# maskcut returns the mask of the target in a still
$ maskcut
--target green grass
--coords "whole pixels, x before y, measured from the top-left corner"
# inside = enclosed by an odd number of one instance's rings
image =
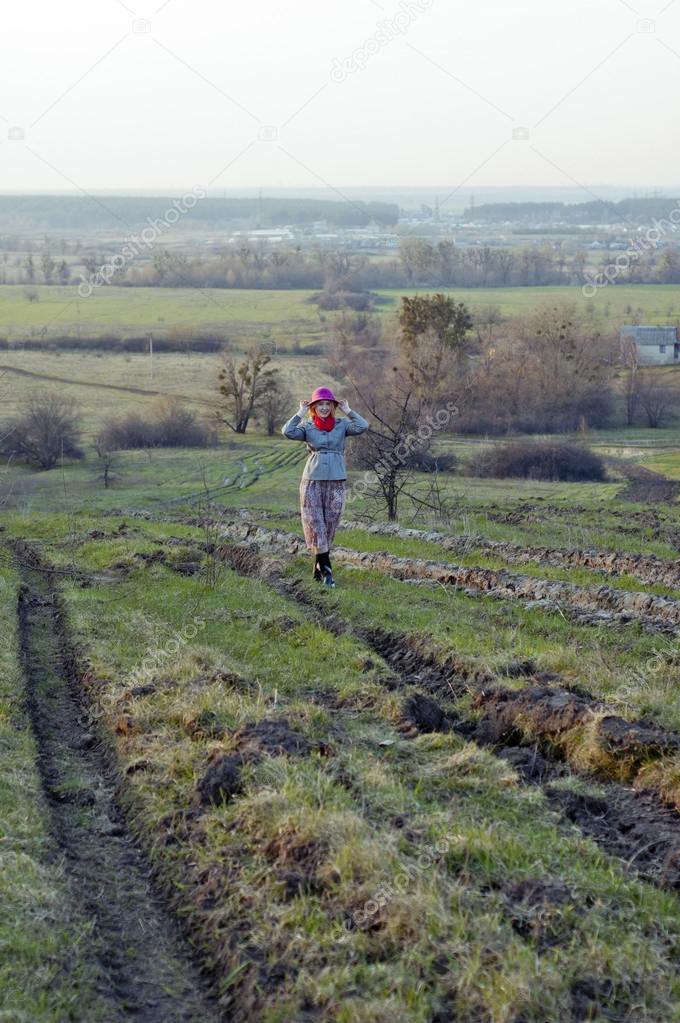
[[[573,302],[577,308],[586,310],[593,319],[599,319],[611,325],[626,321],[631,316],[628,307],[642,310],[643,317],[661,323],[676,322],[680,313],[677,285],[627,285],[607,288],[593,299],[584,299],[580,286],[563,286],[457,289],[430,288],[408,289],[398,292],[383,290],[379,292],[389,303],[387,308],[397,306],[400,295],[440,291],[468,304],[471,309],[485,308],[491,305],[498,306],[503,314],[510,316],[528,312],[541,302],[552,303]]]
[[[0,286],[0,335],[15,341],[23,337],[93,336],[115,333],[138,335],[143,332],[157,330],[161,335],[175,328],[190,330],[212,330],[228,336],[259,325],[277,325],[289,332],[295,329],[318,330],[318,320],[314,306],[307,304],[308,291],[272,291],[183,288],[134,288],[106,287],[95,290],[89,298],[79,298],[76,286],[65,287],[40,285],[32,289],[38,294],[38,302],[27,302],[24,286]]]
[[[653,471],[658,472],[674,480],[680,480],[680,453],[676,451],[672,451],[667,453],[656,455],[649,458],[645,458],[642,464]]]
[[[218,515],[220,507],[263,509],[281,515],[297,511],[299,481],[305,456],[302,445],[291,445],[279,436],[270,438],[250,431],[243,437],[233,437],[217,449],[176,449],[124,452],[118,457],[112,487],[104,490],[100,464],[86,443],[87,459],[45,472],[35,472],[22,466],[11,466],[0,492],[8,508],[27,515],[42,511],[74,515],[130,509],[171,517],[206,505],[206,485]],[[442,529],[453,534],[514,542],[521,545],[567,547],[592,545],[598,548],[653,553],[666,558],[677,558],[676,534],[680,526],[680,504],[658,506],[653,514],[642,505],[617,500],[623,481],[600,484],[541,483],[536,481],[480,479],[453,475],[441,476],[441,489],[449,510],[444,520],[434,514],[413,519],[413,509],[405,499],[400,502],[400,525]],[[364,498],[346,502],[345,517],[354,521],[370,510]],[[424,497],[430,482],[426,475],[419,477],[419,491]],[[350,472],[350,481],[361,478],[361,473]],[[291,463],[277,466],[290,457]],[[222,490],[225,478],[231,482]]]
[[[551,809],[538,788],[524,787],[508,763],[452,734],[405,739],[398,728],[404,691],[392,691],[381,659],[352,636],[334,637],[265,583],[210,564],[192,578],[179,575],[171,565],[202,556],[197,546],[218,536],[181,520],[202,510],[228,519],[232,508],[266,509],[269,523],[301,534],[295,513],[304,448],[252,431],[213,450],[159,450],[121,454],[113,487],[105,491],[90,443],[101,422],[116,412],[146,409],[153,398],[131,388],[183,394],[200,410],[213,382],[218,357],[157,354],[152,379],[147,355],[0,352],[0,362],[39,375],[3,377],[3,416],[41,382],[82,403],[87,458],[42,474],[16,466],[0,476],[6,533],[32,541],[56,566],[75,642],[90,666],[83,683],[119,760],[123,802],[171,902],[189,925],[205,961],[217,972],[223,1004],[231,1018],[276,1023],[315,1015],[339,1023],[430,1023],[435,1013],[476,1023],[560,1023],[571,1018],[577,992],[591,992],[586,1019],[660,1023],[679,1020],[680,904],[675,896],[634,879]],[[633,627],[578,626],[561,615],[443,588],[407,586],[377,573],[339,569],[339,587],[324,603],[353,624],[416,634],[517,686],[523,681],[501,675],[508,663],[528,658],[586,688],[623,714],[680,730],[680,675],[675,640]],[[22,694],[15,623],[17,576],[3,567],[0,574],[0,792],[3,915],[0,984],[16,1017],[44,1023],[100,1018],[95,979],[70,950],[88,944],[88,930],[71,915],[68,885],[51,841]],[[604,579],[588,570],[505,563],[478,545],[485,538],[535,546],[591,546],[677,557],[680,504],[651,507],[620,502],[621,477],[596,485],[444,476],[440,482],[450,513],[413,522],[407,502],[400,504],[400,523],[470,537],[470,552],[459,559],[438,544],[340,530],[337,541],[361,549],[479,564],[588,586]],[[304,342],[319,338],[320,323],[305,293],[104,289],[72,306],[73,289],[39,288],[40,302],[29,305],[21,288],[0,288],[0,336],[159,332],[181,328],[221,330],[240,347],[265,338],[280,346],[278,359],[296,393],[314,387],[323,358],[304,355]],[[187,814],[211,758],[237,750],[236,730],[248,723],[281,717],[322,752],[306,757],[266,756],[244,764],[241,790],[224,804]],[[595,449],[680,477],[677,430],[593,430],[586,439]],[[624,320],[627,301],[661,323],[677,297],[668,288],[609,288],[590,304],[595,316]],[[583,302],[578,289],[487,289],[453,294],[474,306],[498,304],[509,314],[567,296]],[[539,919],[512,897],[517,884],[560,881],[568,895]],[[441,437],[437,445],[464,458],[477,451],[486,438]],[[665,593],[624,577],[610,577],[607,585]],[[307,558],[288,567],[289,578],[308,577]],[[362,499],[345,508],[348,520],[370,509]],[[400,297],[392,291],[380,314],[392,315]],[[672,778],[650,776],[650,784],[671,790]],[[598,791],[573,777],[558,784]],[[362,915],[372,926],[344,927]],[[299,337],[303,354],[289,351]]]
[[[160,563],[144,567],[136,556],[163,539],[163,525],[133,522],[129,534],[100,540],[62,538],[61,554],[81,571],[114,573],[99,589],[65,581],[63,588],[75,639],[93,667],[89,688],[111,730],[124,714],[129,724],[116,740],[121,769],[144,763],[126,776],[125,797],[156,868],[223,978],[223,1003],[241,1019],[287,1021],[314,1007],[326,1020],[424,1023],[440,1010],[470,1021],[563,1023],[576,990],[613,982],[614,992],[600,1005],[593,995],[592,1019],[607,1018],[610,1011],[657,1023],[676,1019],[680,993],[673,965],[680,943],[680,905],[675,897],[624,876],[619,866],[557,817],[538,790],[520,786],[512,767],[454,736],[426,736],[407,742],[395,730],[402,695],[385,688],[380,660],[350,637],[334,638],[263,583],[222,570],[214,590],[199,576],[185,579]],[[350,618],[449,634],[459,646],[465,630],[469,652],[532,653],[543,624],[543,643],[570,655],[575,630],[538,615],[511,615],[499,637],[500,607],[433,591],[410,590],[407,606],[399,584],[364,573],[346,573],[334,599]],[[232,749],[234,730],[248,722],[284,716],[299,733],[330,748],[327,756],[264,758],[245,767],[242,791],[223,805],[203,809],[198,830],[181,821],[211,754]],[[511,896],[514,886],[527,881],[561,882],[567,895],[539,921]],[[32,532],[59,549],[64,522],[32,521]],[[156,651],[141,695],[132,693],[147,651]],[[184,640],[188,622],[205,622],[196,637]],[[180,637],[179,650],[163,655],[172,637]],[[247,929],[248,945],[228,938]],[[643,657],[644,637],[630,659]],[[347,931],[348,917],[361,924]],[[581,644],[581,658],[594,652]]]
[[[443,656],[451,652],[470,660],[470,665],[501,674],[508,663],[533,658],[541,670],[561,673],[567,682],[577,683],[619,709],[620,713],[656,720],[660,726],[680,729],[679,673],[674,654],[677,642],[673,637],[648,634],[635,625],[624,629],[574,624],[558,612],[524,608],[519,602],[499,601],[489,597],[473,597],[444,586],[413,587],[373,571],[340,568],[337,572],[340,584],[333,598],[344,616],[359,627],[371,622],[387,630],[427,636]],[[305,562],[297,561],[295,571],[306,568]],[[508,679],[510,685],[522,684]]]

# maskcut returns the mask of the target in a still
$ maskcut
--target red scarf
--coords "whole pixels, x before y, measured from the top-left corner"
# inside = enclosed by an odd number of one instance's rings
[[[335,417],[331,414],[322,418],[318,416],[316,412],[313,412],[313,421],[315,426],[319,429],[327,432],[333,430],[335,423]]]

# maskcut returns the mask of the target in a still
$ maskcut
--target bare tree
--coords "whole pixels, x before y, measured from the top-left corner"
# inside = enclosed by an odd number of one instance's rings
[[[59,282],[62,286],[68,285],[71,277],[71,270],[66,260],[62,259],[58,267],[57,273]]]
[[[626,409],[626,422],[629,426],[634,423],[636,407],[639,399],[638,379],[639,361],[639,352],[635,338],[621,338],[621,360],[625,370],[624,390]]]
[[[54,276],[57,266],[48,247],[43,253],[41,257],[41,268],[45,284],[50,285],[53,283]]]
[[[372,422],[369,430],[356,439],[349,453],[350,465],[366,471],[364,477],[353,489],[354,494],[362,492],[377,513],[385,511],[390,521],[397,519],[400,499],[404,498],[417,510],[429,509],[441,513],[442,507],[438,487],[430,487],[429,496],[420,494],[417,474],[426,461],[436,468],[436,460],[427,457],[433,435],[447,426],[457,411],[454,400],[445,401],[424,390],[413,374],[414,347],[405,354],[399,337],[387,341],[380,351],[380,358],[367,361],[363,353],[355,352],[345,374]]]
[[[285,414],[293,403],[293,398],[289,389],[281,379],[277,371],[272,371],[269,386],[257,402],[256,411],[259,419],[263,422],[268,436],[274,436],[279,430]]]
[[[397,518],[399,497],[413,478],[414,472],[408,463],[420,407],[413,388],[406,384],[396,385],[390,395],[376,391],[371,395],[363,393],[360,387],[354,386],[374,424],[356,441],[352,454],[352,463],[367,471],[362,488],[368,501],[386,508],[388,520],[393,521]]]
[[[501,308],[494,305],[487,305],[475,311],[473,318],[474,328],[479,344],[491,344],[497,336],[504,319]]]
[[[636,400],[645,415],[650,428],[659,428],[671,419],[675,418],[676,412],[680,404],[680,394],[656,373],[652,372],[639,373],[636,383]]]
[[[52,392],[39,392],[31,395],[25,400],[21,414],[11,425],[7,442],[13,454],[40,469],[47,470],[53,468],[62,457],[81,458],[85,455],[79,445],[79,418],[72,401]]]
[[[217,412],[218,419],[239,435],[245,433],[257,400],[267,392],[275,378],[276,370],[265,370],[271,359],[265,348],[258,348],[247,355],[243,362],[239,365],[230,357],[218,374],[218,389],[220,397],[220,407]]]
[[[114,470],[119,461],[119,452],[108,446],[105,438],[101,435],[96,441],[94,446],[99,460],[102,471],[101,478],[103,480],[105,489],[108,489],[113,479],[118,477],[119,474]]]
[[[536,431],[561,431],[577,429],[582,422],[590,426],[604,425],[610,415],[612,396],[611,382],[617,361],[613,338],[586,326],[578,309],[565,305],[543,304],[527,316],[519,317],[505,329],[503,338],[486,343],[470,377],[470,400],[463,414],[464,428],[496,432],[509,430]]]

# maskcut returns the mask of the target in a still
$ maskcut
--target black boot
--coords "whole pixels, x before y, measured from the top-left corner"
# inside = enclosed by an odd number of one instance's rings
[[[324,584],[329,587],[334,587],[335,585],[332,574],[332,569],[330,559],[329,552],[325,552],[318,555],[317,559],[322,573]]]
[[[323,574],[321,565],[319,559],[319,555],[316,555],[314,560],[313,579],[318,582],[323,582]]]

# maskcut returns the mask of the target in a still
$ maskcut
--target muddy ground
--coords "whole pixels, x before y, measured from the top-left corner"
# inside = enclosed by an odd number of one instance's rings
[[[18,604],[22,659],[26,681],[26,698],[38,748],[38,764],[49,809],[54,836],[63,855],[77,916],[82,920],[84,931],[92,930],[89,946],[80,953],[93,961],[100,978],[100,994],[109,1006],[105,1023],[134,1019],[142,1023],[215,1023],[224,1018],[207,992],[209,987],[180,932],[150,880],[150,869],[130,834],[116,798],[117,782],[105,744],[93,726],[71,665],[72,656],[53,578],[27,546],[18,543],[13,551],[23,579]]]
[[[402,733],[413,736],[429,731],[456,731],[463,737],[489,747],[515,767],[524,784],[539,785],[561,816],[622,862],[628,870],[663,887],[680,890],[680,813],[663,803],[656,793],[638,790],[611,780],[572,770],[555,740],[564,727],[578,727],[600,707],[596,700],[553,687],[554,677],[532,675],[539,684],[535,689],[513,691],[493,688],[493,678],[470,668],[467,662],[452,655],[444,664],[427,647],[426,639],[415,640],[377,628],[355,628],[338,614],[330,596],[317,592],[312,598],[307,589],[280,574],[271,558],[253,542],[246,545],[228,544],[221,549],[224,560],[239,573],[264,579],[278,591],[304,607],[319,627],[356,636],[385,660],[395,675],[384,682],[391,689],[418,687],[404,699]],[[634,764],[680,747],[680,736],[625,721],[613,714],[602,717],[605,741],[612,741],[614,750],[624,750]],[[586,795],[563,785],[571,777],[603,783],[606,796]],[[474,692],[479,715],[462,712],[458,700]],[[524,727],[528,709],[533,715],[534,736],[530,738]],[[507,697],[517,697],[514,717],[506,708],[514,704]],[[526,664],[518,673],[532,673],[532,664]]]
[[[618,471],[627,478],[628,482],[627,486],[617,493],[617,499],[631,502],[654,503],[674,503],[677,499],[680,488],[680,483],[669,479],[661,474],[636,464],[617,459],[607,460],[615,466]]]

